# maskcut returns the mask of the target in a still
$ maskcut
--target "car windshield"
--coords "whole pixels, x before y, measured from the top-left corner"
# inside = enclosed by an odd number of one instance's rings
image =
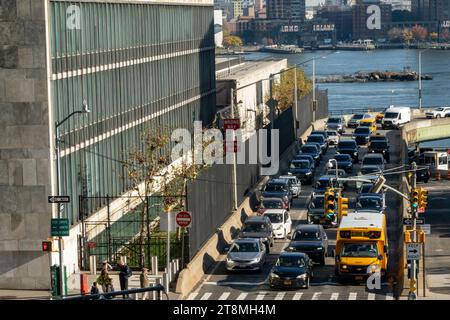
[[[373,185],[371,184],[364,184],[361,186],[360,193],[369,193],[371,190]]]
[[[357,203],[358,208],[365,209],[381,209],[381,199],[373,197],[363,197],[365,198],[360,198],[358,204]]]
[[[382,158],[376,157],[366,157],[365,159],[364,157],[362,164],[365,165],[382,165],[383,163],[383,162]]]
[[[322,143],[324,139],[322,136],[309,136],[307,140],[307,142],[313,142]]]
[[[334,158],[339,162],[351,161],[351,157],[348,155],[336,155]]]
[[[305,265],[305,260],[303,257],[289,256],[280,256],[276,263],[276,266],[283,267],[304,267]]]
[[[301,149],[302,152],[307,153],[317,153],[317,148],[313,146],[303,146]]]
[[[330,136],[337,136],[337,132],[335,131],[327,131],[327,134]]]
[[[321,190],[326,189],[329,185],[330,187],[330,180],[318,180],[316,184],[316,189]]]
[[[356,142],[352,141],[341,141],[340,143],[339,141],[338,147],[341,148],[356,148]]]
[[[253,242],[242,242],[240,243],[235,243],[231,248],[229,251],[230,252],[236,253],[239,252],[257,252],[259,251],[258,244]]]
[[[265,191],[272,192],[282,192],[287,190],[284,184],[280,184],[270,183],[266,185],[265,190]]]
[[[246,223],[242,231],[245,232],[261,232],[266,231],[266,225],[263,223]]]
[[[341,256],[344,257],[376,257],[378,256],[378,252],[377,247],[375,243],[346,243],[343,247]]]
[[[341,123],[341,119],[339,118],[329,118],[327,122],[328,123]]]
[[[363,127],[371,127],[372,125],[372,123],[370,122],[361,122],[360,126]]]
[[[437,108],[436,111],[444,111],[444,108]]]
[[[273,213],[268,213],[264,215],[267,216],[269,218],[271,222],[275,224],[276,223],[282,223],[283,221],[283,214]]]
[[[298,241],[312,241],[321,240],[320,237],[319,232],[315,231],[309,231],[297,230],[292,238],[293,240]]]
[[[388,142],[387,141],[386,137],[382,136],[372,136],[371,138],[370,136],[370,140],[371,142],[378,141],[384,141]]]
[[[352,119],[353,120],[359,120],[363,118],[363,114],[357,114],[353,116]]]
[[[370,134],[370,129],[365,127],[359,127],[355,129],[354,133],[357,134]]]
[[[271,200],[264,200],[262,201],[262,205],[264,208],[271,209],[277,209],[282,207],[282,205],[281,201]]]
[[[301,169],[308,169],[309,167],[309,162],[307,161],[293,161],[290,166],[291,169],[296,169],[294,168]]]
[[[387,142],[381,141],[376,141],[372,142],[370,146],[372,147],[370,148],[383,149],[387,149],[388,145]]]
[[[317,197],[313,199],[311,203],[311,207],[314,208],[323,208],[324,206],[324,197]]]
[[[394,119],[398,118],[398,113],[394,112],[387,112],[384,117],[385,118],[394,118]]]

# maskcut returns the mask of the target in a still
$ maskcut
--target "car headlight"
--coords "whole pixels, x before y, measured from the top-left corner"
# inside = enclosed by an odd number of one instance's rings
[[[287,251],[294,251],[297,249],[294,247],[288,247],[284,250]]]
[[[283,199],[286,203],[288,201],[288,197],[286,196],[284,196]]]
[[[348,268],[347,265],[342,265],[341,268],[343,269],[347,269]]]
[[[306,175],[308,175],[308,176],[312,174],[312,172],[307,172]]]
[[[272,272],[271,272],[269,276],[271,277],[269,278],[278,278],[280,277],[276,274]]]
[[[282,227],[284,226],[280,225],[278,227],[277,226],[275,230],[280,230],[284,228]]]
[[[227,257],[226,260],[227,263],[230,264],[235,262],[231,259]]]
[[[359,153],[356,151],[352,154],[357,155]]]
[[[370,266],[370,272],[374,273],[375,272],[379,271],[381,266],[378,264],[374,264]]]
[[[307,274],[305,273],[306,274],[302,274],[298,276],[297,275],[297,279],[306,279],[307,278]]]
[[[256,258],[252,259],[250,263],[258,263],[260,260],[260,258]]]
[[[323,247],[319,247],[315,249],[318,250],[320,251],[324,249]]]

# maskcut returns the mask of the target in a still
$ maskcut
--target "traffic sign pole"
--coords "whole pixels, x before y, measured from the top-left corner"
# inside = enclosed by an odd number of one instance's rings
[[[408,298],[410,300],[416,300],[416,282],[417,284],[416,277],[416,260],[411,260],[411,271],[410,290]],[[416,232],[417,226],[417,207],[413,206],[411,206],[412,207],[413,229],[412,242],[416,244],[417,238]],[[413,162],[412,165],[412,189],[415,190],[416,188],[416,179],[417,175],[416,174],[417,166],[415,162]]]

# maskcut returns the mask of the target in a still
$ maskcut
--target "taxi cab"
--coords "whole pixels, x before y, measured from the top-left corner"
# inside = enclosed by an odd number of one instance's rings
[[[384,113],[381,112],[379,113],[375,116],[376,122],[376,123],[381,124],[384,117]]]
[[[375,118],[369,118],[371,119],[367,119],[361,120],[359,126],[362,127],[369,127],[371,131],[371,133],[375,133],[377,129],[376,120]]]

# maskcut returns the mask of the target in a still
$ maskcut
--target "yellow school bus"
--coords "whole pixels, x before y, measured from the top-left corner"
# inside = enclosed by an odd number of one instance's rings
[[[351,213],[343,217],[337,231],[335,258],[335,274],[341,278],[352,278],[356,280],[361,280],[375,272],[381,272],[381,276],[384,277],[386,273],[388,260],[388,245],[386,219],[384,214],[359,212],[361,213]]]
[[[362,127],[369,127],[371,129],[371,133],[377,132],[376,131],[377,129],[376,120],[375,118],[371,118],[369,119],[365,119],[361,120],[359,126]]]

